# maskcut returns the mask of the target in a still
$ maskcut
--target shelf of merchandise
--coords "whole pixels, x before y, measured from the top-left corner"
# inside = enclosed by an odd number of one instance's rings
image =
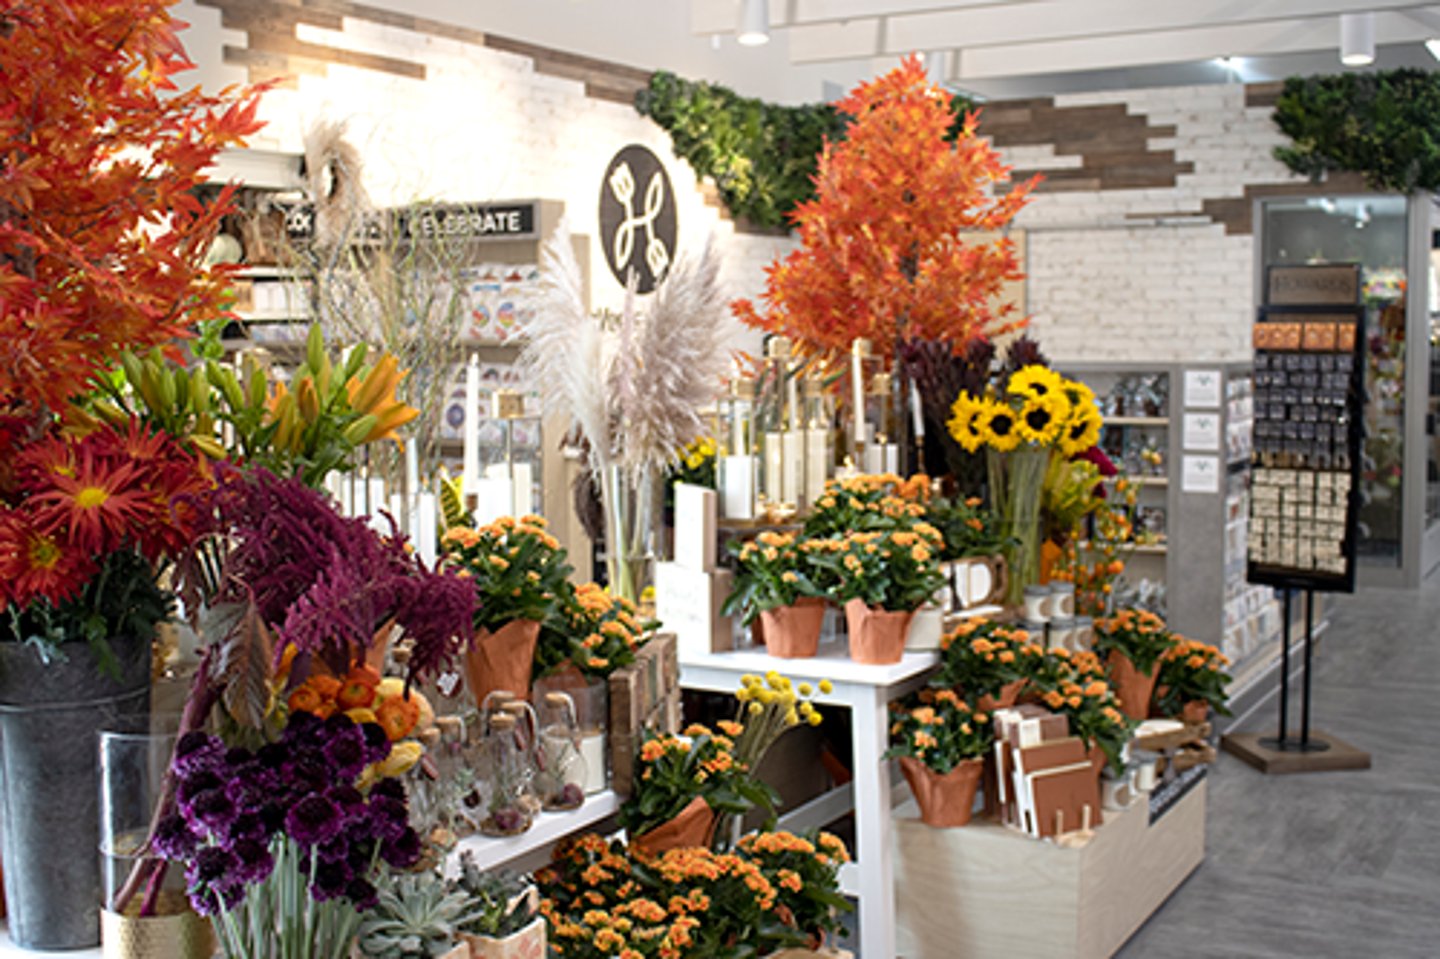
[[[1145,427],[1168,427],[1170,420],[1167,416],[1127,416],[1111,415],[1104,417],[1104,426],[1110,427],[1114,426]]]
[[[551,848],[560,840],[587,829],[597,829],[618,812],[622,799],[609,789],[588,796],[578,809],[561,812],[543,812],[538,815],[530,829],[520,835],[509,837],[469,836],[459,841],[447,860],[447,869],[458,869],[459,854],[469,851],[481,870],[501,868],[523,872],[533,871],[549,861]]]

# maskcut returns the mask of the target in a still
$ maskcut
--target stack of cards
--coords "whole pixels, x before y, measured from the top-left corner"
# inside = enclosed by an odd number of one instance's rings
[[[1081,738],[1070,735],[1068,719],[1032,704],[994,711],[992,719],[996,736],[995,747],[1000,818],[1007,824],[1038,838],[1050,838],[1101,823],[1102,815],[1098,773]]]

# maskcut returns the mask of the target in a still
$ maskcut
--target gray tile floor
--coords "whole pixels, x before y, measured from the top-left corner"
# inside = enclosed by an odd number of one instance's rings
[[[1314,728],[1330,732],[1373,755],[1370,771],[1267,777],[1224,754],[1210,777],[1206,861],[1118,954],[1123,959],[1226,957],[1368,957],[1400,959],[1440,957],[1440,577],[1432,576],[1420,592],[1366,590],[1354,596],[1333,598],[1331,625],[1317,649],[1314,683]],[[1247,730],[1273,732],[1276,720],[1273,700],[1243,725]]]

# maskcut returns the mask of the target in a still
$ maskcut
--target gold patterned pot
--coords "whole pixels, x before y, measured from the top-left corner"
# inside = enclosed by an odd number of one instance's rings
[[[210,959],[217,947],[210,920],[187,909],[179,914],[144,917],[133,917],[101,909],[102,956],[106,959]]]

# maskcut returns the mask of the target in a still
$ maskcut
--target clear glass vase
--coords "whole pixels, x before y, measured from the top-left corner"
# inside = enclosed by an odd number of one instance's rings
[[[658,557],[660,507],[663,502],[662,478],[658,472],[648,469],[637,471],[614,465],[603,472],[601,480],[606,527],[606,560],[609,592],[639,604],[643,590],[653,581],[653,564]]]
[[[992,507],[1000,514],[1002,534],[1006,537],[1005,556],[1008,567],[1008,578],[1004,601],[1007,606],[1020,606],[1024,601],[1025,587],[1038,582],[1040,577],[1040,506],[1044,481],[1052,451],[1049,447],[1022,444],[1014,450],[1003,452],[987,450],[987,466]]]

